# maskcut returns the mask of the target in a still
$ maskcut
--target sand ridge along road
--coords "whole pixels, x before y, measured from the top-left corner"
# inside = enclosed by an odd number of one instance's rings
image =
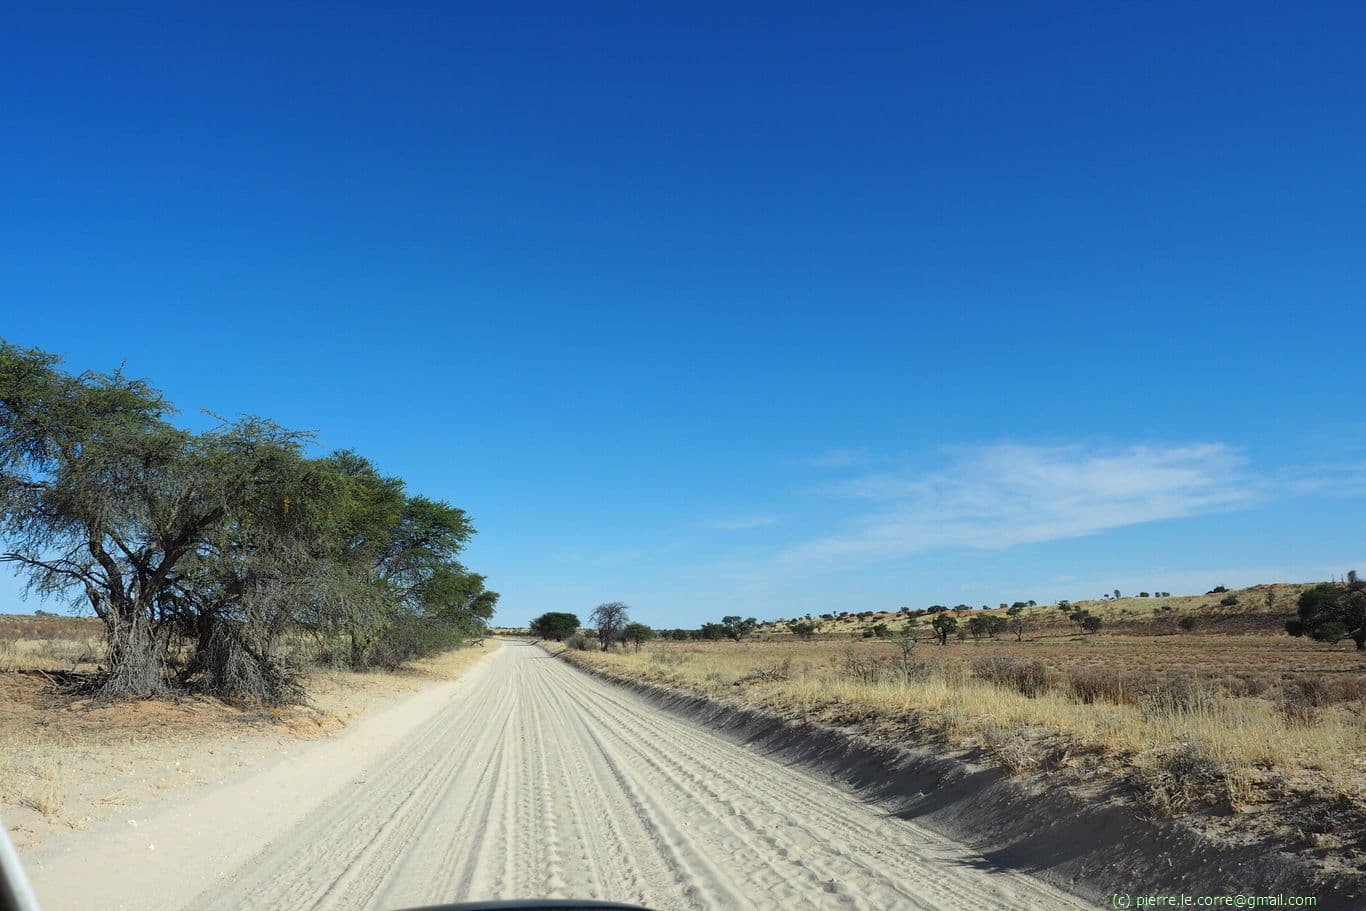
[[[597,898],[639,903],[655,909],[714,908],[1001,909],[1090,907],[1079,900],[1018,872],[991,872],[962,846],[879,811],[833,785],[724,740],[652,706],[629,692],[570,667],[534,645],[511,642],[477,669],[463,691],[357,778],[193,904],[198,911],[237,909],[395,909],[446,902],[502,898]]]

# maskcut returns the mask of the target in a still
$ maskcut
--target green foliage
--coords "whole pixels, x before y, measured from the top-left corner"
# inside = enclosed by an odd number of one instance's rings
[[[1324,583],[1305,590],[1300,596],[1298,603],[1298,625],[1293,629],[1287,623],[1287,631],[1294,635],[1308,635],[1320,641],[1337,641],[1343,638],[1352,638],[1358,650],[1366,650],[1366,584],[1356,580],[1354,573],[1348,583]]]
[[[722,618],[721,625],[726,637],[738,642],[751,633],[757,626],[757,620],[752,617],[743,619],[737,615],[730,615]]]
[[[1103,621],[1101,617],[1093,615],[1086,615],[1081,621],[1081,627],[1087,632],[1094,633],[1100,630],[1103,625]]]
[[[1188,632],[1194,630],[1199,624],[1199,618],[1192,615],[1184,615],[1178,621],[1178,626],[1184,631]]]
[[[1347,637],[1349,631],[1346,625],[1339,621],[1327,621],[1312,628],[1309,635],[1315,640],[1328,643],[1335,643]]]
[[[817,627],[815,623],[810,621],[794,621],[788,624],[789,630],[798,638],[804,640],[808,640],[812,638],[816,631]]]
[[[303,630],[322,642],[349,641],[348,663],[391,665],[479,633],[498,598],[455,559],[474,530],[461,509],[406,492],[401,480],[382,477],[360,456],[347,452],[309,459],[303,451],[310,437],[249,416],[194,434],[169,424],[170,406],[150,384],[115,373],[66,374],[52,355],[0,342],[0,536],[7,545],[0,558],[17,566],[34,592],[85,604],[105,622],[109,660],[104,696],[151,696],[180,684],[243,701],[279,701],[298,696],[281,641],[286,632]]]
[[[656,637],[656,632],[646,624],[633,622],[625,625],[622,631],[622,640],[632,643],[638,651],[643,643]]]
[[[940,612],[935,614],[931,624],[935,631],[941,645],[946,645],[949,635],[957,630],[958,626],[958,622],[957,618],[947,613]]]
[[[564,612],[548,612],[534,619],[529,626],[531,635],[541,638],[561,641],[573,635],[580,628],[580,620],[575,614]]]

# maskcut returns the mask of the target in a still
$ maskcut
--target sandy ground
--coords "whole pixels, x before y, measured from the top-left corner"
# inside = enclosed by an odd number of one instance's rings
[[[131,700],[105,705],[81,697],[63,696],[41,672],[0,673],[0,817],[19,850],[27,852],[72,838],[73,832],[100,826],[112,818],[136,820],[186,799],[186,794],[254,774],[257,769],[287,757],[310,741],[330,737],[357,719],[438,682],[452,678],[499,644],[495,639],[484,648],[463,649],[413,663],[401,673],[314,672],[308,680],[309,703],[271,711],[236,708],[211,699],[189,696],[176,700]]]
[[[821,908],[906,909],[1081,908],[1090,906],[1021,873],[996,869],[961,846],[892,816],[807,773],[739,747],[550,657],[536,646],[510,642],[453,682],[439,684],[362,719],[334,738],[306,745],[242,780],[213,786],[134,825],[96,827],[30,858],[35,886],[50,911],[80,908],[190,908],[200,911],[250,908],[388,909],[483,898],[586,897],[635,902],[654,908]]]

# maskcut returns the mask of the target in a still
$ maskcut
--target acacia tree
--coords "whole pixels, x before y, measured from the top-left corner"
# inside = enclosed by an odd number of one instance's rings
[[[603,651],[607,651],[615,640],[620,638],[623,631],[629,621],[629,606],[621,602],[609,602],[601,604],[595,608],[590,616],[590,623],[596,630]]]
[[[722,618],[721,625],[726,636],[734,641],[739,642],[756,628],[758,623],[756,618],[742,618],[737,615],[730,615]]]
[[[159,392],[118,372],[71,375],[59,371],[53,355],[0,342],[0,530],[9,546],[0,558],[17,565],[35,593],[85,601],[106,625],[109,675],[101,690],[106,695],[150,696],[165,692],[165,626],[186,602],[183,584],[193,563],[210,554],[224,527],[265,528],[271,520],[263,505],[282,484],[277,465],[297,460],[302,437],[261,421],[243,420],[197,436],[173,427],[165,420],[171,409]]]
[[[1366,584],[1352,572],[1346,584],[1325,583],[1314,586],[1301,593],[1298,601],[1297,618],[1286,622],[1286,630],[1293,636],[1309,635],[1322,641],[1333,642],[1350,637],[1358,650],[1366,650]]]
[[[278,640],[287,628],[311,630],[322,639],[344,634],[351,639],[351,664],[398,660],[444,644],[487,621],[498,596],[454,559],[473,531],[463,511],[441,502],[405,494],[401,480],[381,477],[364,459],[347,452],[312,460],[302,454],[307,436],[252,417],[225,423],[196,435],[168,423],[172,410],[155,388],[117,372],[71,375],[60,371],[53,355],[0,342],[0,536],[6,543],[0,559],[17,566],[34,593],[86,603],[106,625],[108,675],[100,687],[104,696],[152,696],[193,680],[212,693],[277,701],[292,693],[292,680],[277,651]],[[193,643],[188,660],[178,663],[169,645],[173,639]]]
[[[531,634],[540,638],[562,641],[575,633],[579,629],[580,623],[579,619],[575,614],[566,612],[548,612],[532,620],[530,627]]]
[[[947,613],[941,613],[934,614],[931,624],[939,640],[939,645],[946,645],[950,634],[956,631],[958,627],[958,623],[957,618]]]
[[[645,641],[655,638],[657,632],[647,625],[637,622],[627,623],[622,632],[623,641],[631,642],[635,647],[638,652]]]

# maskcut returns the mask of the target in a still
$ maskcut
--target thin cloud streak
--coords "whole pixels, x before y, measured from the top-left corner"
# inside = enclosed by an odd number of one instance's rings
[[[835,488],[839,494],[876,504],[874,510],[852,520],[845,531],[795,544],[779,552],[773,562],[782,565],[903,557],[934,549],[958,547],[990,549],[1082,536],[1129,525],[1245,508],[1260,501],[1262,483],[1249,472],[1242,453],[1223,444],[1206,443],[1174,446],[1138,446],[1098,451],[1079,446],[994,445],[970,452],[945,469],[925,474],[877,474],[851,479]]]

